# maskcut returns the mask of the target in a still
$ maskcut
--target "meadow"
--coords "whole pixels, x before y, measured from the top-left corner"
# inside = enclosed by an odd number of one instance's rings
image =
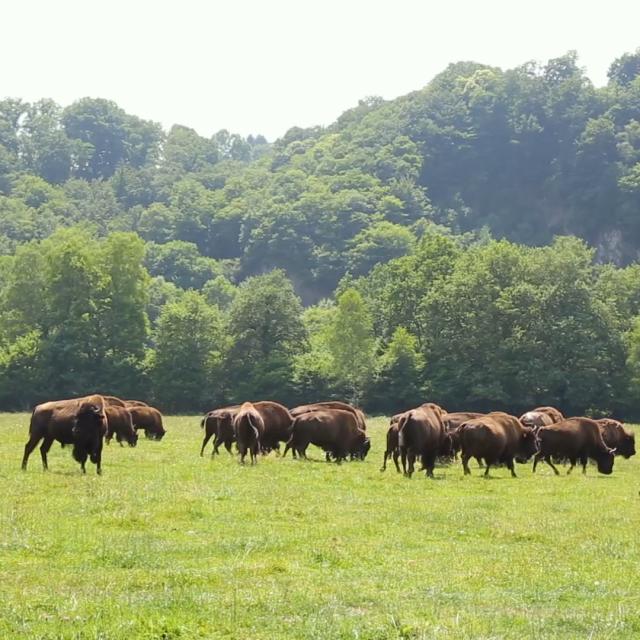
[[[473,476],[463,477],[461,464],[437,467],[434,481],[419,473],[407,481],[390,466],[380,473],[387,419],[369,420],[372,448],[366,462],[324,463],[322,452],[311,446],[309,462],[271,456],[245,468],[223,450],[216,458],[198,456],[202,435],[198,417],[167,417],[167,435],[162,442],[141,440],[137,448],[108,447],[103,457],[104,475],[98,477],[92,464],[84,477],[67,449],[54,444],[49,456],[50,472],[43,473],[38,449],[32,454],[26,474],[19,469],[28,426],[27,414],[2,414],[0,426],[0,638],[76,639],[275,638],[350,638],[366,640],[436,638],[640,638],[640,461],[617,459],[612,477],[599,476],[594,468],[557,477],[544,464],[533,477],[530,464],[517,466],[517,480],[504,467],[493,470],[488,480],[472,462]]]

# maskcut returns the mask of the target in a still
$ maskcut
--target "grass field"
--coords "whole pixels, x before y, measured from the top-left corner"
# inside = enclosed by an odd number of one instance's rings
[[[532,477],[529,465],[518,465],[519,479],[511,479],[506,469],[496,469],[487,481],[472,464],[473,476],[464,478],[460,464],[438,468],[433,481],[420,474],[407,481],[390,466],[384,474],[379,471],[384,446],[385,418],[369,421],[373,447],[365,463],[323,463],[321,451],[311,448],[312,462],[266,457],[255,467],[242,467],[226,452],[214,459],[198,457],[202,434],[197,416],[167,418],[167,436],[161,443],[142,440],[135,450],[111,445],[103,456],[104,476],[96,476],[93,464],[84,478],[69,452],[54,444],[49,457],[50,473],[43,473],[38,449],[32,454],[26,474],[19,470],[29,417],[3,414],[0,425],[0,638],[358,638],[640,638],[640,461],[617,459],[612,477],[603,477],[591,466],[587,475],[555,476],[545,465]]]

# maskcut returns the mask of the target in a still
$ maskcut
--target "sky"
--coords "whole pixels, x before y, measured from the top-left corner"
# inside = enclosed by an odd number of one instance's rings
[[[2,3],[0,98],[12,96],[31,101],[47,96],[65,106],[84,96],[110,98],[130,113],[161,123],[167,129],[174,123],[190,126],[206,137],[223,128],[243,135],[262,134],[272,141],[293,126],[327,125],[365,96],[376,95],[391,99],[423,87],[452,61],[471,60],[508,69],[530,60],[545,61],[574,49],[592,81],[598,86],[605,83],[608,65],[617,57],[640,47],[640,0],[576,1],[432,0],[209,0],[24,0]]]

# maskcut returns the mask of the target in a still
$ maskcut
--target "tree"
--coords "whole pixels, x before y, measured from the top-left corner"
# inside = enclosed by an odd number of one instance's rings
[[[220,400],[221,376],[220,361],[226,348],[222,317],[217,308],[209,305],[198,292],[189,291],[174,302],[169,302],[162,310],[154,336],[155,349],[150,355],[149,364],[153,395],[157,404],[168,411],[183,412],[208,409]]]
[[[302,308],[299,298],[295,294],[291,283],[282,271],[276,270],[269,273],[247,279],[239,287],[229,312],[229,331],[232,342],[225,366],[233,391],[233,397],[237,400],[248,397],[278,399],[287,404],[293,393],[292,371],[294,357],[306,349],[307,334],[301,320]]]
[[[353,289],[347,289],[338,297],[336,314],[329,328],[327,338],[327,346],[332,357],[336,379],[347,388],[350,400],[358,404],[362,400],[366,387],[372,379],[375,369],[375,358],[376,342],[374,336],[372,319],[359,292]]]
[[[380,358],[376,378],[368,404],[378,410],[387,413],[396,413],[421,404],[424,397],[423,388],[424,360],[418,348],[417,340],[403,327],[398,327]]]

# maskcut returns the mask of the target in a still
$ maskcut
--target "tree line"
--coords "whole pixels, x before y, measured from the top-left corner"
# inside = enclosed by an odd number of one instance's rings
[[[392,101],[368,97],[327,127],[293,128],[272,144],[260,135],[244,137],[222,130],[207,138],[180,124],[168,130],[128,113],[109,100],[86,98],[64,108],[47,99],[32,103],[13,98],[0,101],[0,409],[25,408],[42,399],[99,390],[154,399],[168,410],[186,411],[245,398],[271,397],[289,404],[323,396],[348,398],[378,412],[412,405],[427,394],[448,406],[517,408],[546,402],[576,411],[634,412],[640,355],[636,283],[640,217],[640,49],[612,62],[606,87],[593,87],[572,52],[543,64],[528,63],[507,71],[467,61],[451,65],[423,89]]]
[[[45,240],[28,242],[0,260],[0,409],[25,409],[44,399],[82,395],[95,390],[152,401],[166,411],[198,411],[251,398],[270,398],[291,406],[316,398],[347,398],[373,412],[395,412],[432,397],[449,409],[520,411],[531,406],[551,404],[570,414],[617,415],[627,418],[640,416],[640,264],[619,267],[597,264],[594,250],[577,238],[559,237],[550,246],[534,248],[505,241],[466,242],[461,238],[440,233],[425,234],[411,254],[378,264],[366,276],[344,276],[332,297],[305,308],[286,274],[280,269],[253,276],[236,285],[216,275],[199,291],[181,289],[147,273],[145,244],[138,236],[120,231],[99,239],[81,227],[61,229]]]

